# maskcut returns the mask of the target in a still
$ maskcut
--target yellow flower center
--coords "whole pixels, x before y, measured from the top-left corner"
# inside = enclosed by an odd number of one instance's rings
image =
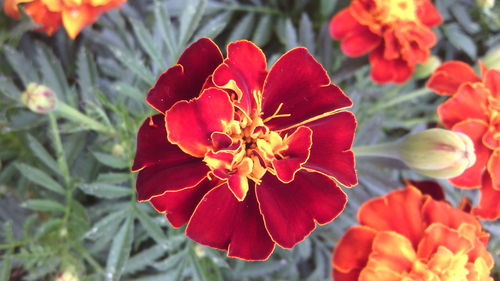
[[[415,0],[377,0],[375,1],[377,9],[380,13],[377,17],[381,22],[386,23],[390,23],[398,21],[410,21],[415,22],[418,20],[417,15],[417,5]]]

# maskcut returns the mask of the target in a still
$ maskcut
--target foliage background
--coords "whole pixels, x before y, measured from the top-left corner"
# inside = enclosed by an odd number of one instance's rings
[[[74,273],[81,280],[179,281],[264,280],[313,281],[330,280],[330,261],[332,248],[346,228],[356,223],[356,209],[366,200],[403,186],[402,178],[423,179],[420,175],[406,169],[401,163],[374,158],[357,158],[360,185],[348,190],[349,206],[334,222],[319,228],[292,250],[278,249],[267,262],[247,262],[226,258],[223,252],[197,245],[183,235],[183,229],[172,229],[165,218],[146,203],[137,203],[134,191],[135,175],[129,172],[134,153],[136,131],[143,119],[154,112],[144,101],[145,94],[160,73],[170,66],[189,43],[202,36],[214,38],[223,51],[228,42],[243,39],[250,39],[265,50],[270,65],[285,51],[296,46],[305,46],[325,66],[332,78],[354,101],[359,125],[355,146],[395,140],[407,133],[438,125],[434,108],[444,100],[424,88],[425,77],[415,77],[404,85],[375,85],[370,79],[367,58],[348,59],[340,52],[339,45],[328,36],[328,22],[333,14],[347,5],[349,1],[325,0],[146,0],[130,0],[122,9],[109,12],[72,42],[62,30],[53,37],[30,31],[34,26],[27,17],[16,22],[0,14],[0,226],[0,280],[52,280],[64,272]],[[445,18],[445,23],[436,29],[440,41],[432,51],[443,60],[458,59],[472,64],[500,45],[500,6],[484,9],[472,0],[435,0],[436,5]],[[20,96],[30,81],[46,85],[57,92],[59,107],[47,116],[33,113],[21,104]],[[490,249],[498,264],[500,260],[500,223],[491,222],[484,225],[492,234]],[[456,189],[441,180],[450,202],[457,204],[465,194],[476,202],[479,194]],[[500,280],[498,265],[495,280]]]

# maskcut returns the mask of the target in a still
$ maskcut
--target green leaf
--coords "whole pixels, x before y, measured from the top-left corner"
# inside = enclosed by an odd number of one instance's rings
[[[110,184],[118,184],[123,183],[130,180],[130,173],[126,172],[128,173],[103,173],[98,175],[97,182],[100,182]]]
[[[58,167],[58,165],[56,161],[44,147],[38,140],[29,134],[27,136],[28,141],[28,145],[36,157],[40,160],[50,169],[56,174],[60,174]]]
[[[159,64],[159,68],[162,69],[166,68],[167,64],[160,52],[151,34],[141,21],[133,20],[135,19],[130,18],[131,25],[138,42],[142,48],[148,55],[150,57],[150,61],[154,62]]]
[[[25,88],[30,83],[35,82],[39,82],[39,79],[31,61],[27,59],[24,55],[10,47],[9,45],[5,45],[4,48],[5,57],[11,66],[22,81]]]
[[[100,198],[111,199],[118,198],[131,195],[131,189],[119,186],[103,183],[90,183],[88,184],[79,184],[78,186],[84,193],[95,196]]]
[[[97,76],[97,68],[93,59],[90,58],[91,55],[89,55],[85,48],[81,48],[78,53],[77,62],[77,75],[82,95],[87,99],[91,99],[95,96],[91,95],[96,88],[98,79]]]
[[[42,75],[43,84],[54,90],[57,96],[60,100],[64,101],[68,100],[70,104],[74,105],[74,96],[69,95],[68,91],[69,87],[67,82],[65,73],[60,62],[50,49],[39,44],[36,49],[37,53],[36,59],[39,69],[39,70]]]
[[[197,38],[206,37],[210,38],[214,38],[218,36],[224,29],[226,27],[230,20],[230,15],[232,15],[228,12],[225,12],[210,19],[209,21],[202,25],[202,28],[198,31],[194,37]]]
[[[190,258],[193,280],[196,281],[207,281],[206,274],[200,264],[197,257],[194,253],[194,251],[190,251]]]
[[[253,13],[249,13],[242,18],[232,29],[232,31],[228,37],[227,42],[232,42],[238,40],[245,39],[249,39],[251,35],[255,20],[255,14]]]
[[[104,277],[106,281],[112,281],[119,280],[123,272],[125,265],[129,258],[132,243],[133,239],[133,219],[130,215],[125,221],[114,238],[108,255]]]
[[[176,33],[171,22],[170,16],[165,6],[159,3],[161,2],[155,0],[155,7],[154,11],[155,19],[156,26],[160,32],[163,40],[166,45],[170,55],[173,60],[177,60],[178,50],[175,42],[176,42],[174,38],[177,38],[175,34]]]
[[[315,51],[314,32],[311,20],[310,19],[306,13],[302,13],[299,29],[299,40],[300,44],[306,47],[309,51],[309,52],[314,53]]]
[[[109,154],[102,153],[98,152],[92,152],[96,159],[101,163],[107,166],[118,169],[124,169],[129,168],[129,163],[123,159],[119,157]]]
[[[45,199],[34,199],[32,200],[28,200],[24,202],[21,206],[32,210],[39,211],[49,211],[64,212],[65,210],[65,206],[61,204],[51,200]]]
[[[252,40],[255,44],[262,47],[263,46],[267,44],[271,38],[272,34],[272,28],[269,27],[272,25],[273,18],[272,15],[264,15],[262,16],[261,16],[257,24]]]
[[[185,7],[180,18],[179,38],[179,42],[178,49],[183,49],[187,44],[197,28],[199,24],[204,13],[205,8],[206,0],[190,0]]]
[[[166,237],[164,232],[158,224],[150,217],[143,211],[140,208],[136,207],[135,210],[136,216],[140,222],[143,226],[146,232],[155,240],[157,244],[161,245],[165,250],[171,247],[171,244],[167,237]]]
[[[54,192],[61,194],[66,193],[63,187],[43,171],[23,163],[18,163],[16,166],[22,175],[34,183]]]
[[[121,211],[114,212],[104,217],[94,224],[88,232],[84,234],[84,237],[93,240],[97,239],[104,235],[108,235],[112,229],[115,229],[117,225],[121,223],[127,213],[125,210],[119,210]]]
[[[338,2],[338,0],[320,0],[320,5],[319,5],[321,17],[323,19],[328,19],[330,18],[332,14],[334,9]]]
[[[465,52],[471,59],[475,60],[477,56],[477,49],[476,45],[472,39],[465,33],[461,30],[458,24],[449,24],[444,26],[445,34],[451,44],[456,48]]]
[[[12,267],[11,256],[14,252],[15,247],[10,247],[2,256],[2,260],[3,260],[0,272],[0,281],[9,281],[10,277],[11,269]],[[12,227],[12,223],[13,222],[9,221],[3,225],[3,235],[5,238],[5,242],[10,243],[14,241],[14,237]]]
[[[141,103],[144,103],[145,95],[146,97],[145,93],[135,87],[134,87],[128,83],[124,82],[117,82],[114,86],[115,90],[120,93],[125,95]]]
[[[285,23],[285,27],[286,45],[286,49],[288,50],[296,47],[299,46],[297,37],[297,33],[295,28],[290,18],[288,18]]]
[[[165,254],[165,248],[159,245],[156,245],[144,250],[137,254],[131,257],[128,261],[125,267],[124,273],[134,273],[145,269],[159,258]]]
[[[114,55],[123,65],[129,69],[145,82],[149,85],[153,85],[155,81],[155,78],[151,71],[146,68],[141,60],[136,58],[137,57],[123,50],[113,46],[109,46],[109,48]]]

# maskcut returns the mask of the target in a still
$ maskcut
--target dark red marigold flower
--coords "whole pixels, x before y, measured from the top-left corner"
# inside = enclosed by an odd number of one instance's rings
[[[451,61],[443,64],[432,74],[426,86],[432,89],[438,94],[452,96],[437,108],[437,112],[442,123],[446,128],[468,135],[474,143],[476,158],[476,162],[461,175],[449,180],[457,187],[469,189],[480,189],[481,197],[478,206],[472,210],[474,214],[484,219],[494,220],[500,218],[500,89],[500,70],[487,68],[481,64],[481,78],[475,74],[474,70],[468,65],[459,61]]]
[[[439,13],[430,0],[352,0],[350,5],[334,16],[330,23],[330,33],[333,38],[341,41],[341,49],[347,56],[356,57],[370,53],[369,59],[372,67],[371,76],[374,81],[380,83],[385,83],[389,82],[402,83],[409,79],[412,74],[417,63],[424,63],[429,56],[430,48],[436,44],[436,37],[431,28],[441,23],[442,19]]]
[[[358,183],[351,149],[356,123],[354,114],[343,110],[353,104],[338,86],[332,84],[324,68],[303,48],[296,48],[286,53],[268,70],[265,56],[259,48],[249,41],[238,41],[228,45],[225,60],[216,45],[209,39],[203,38],[194,43],[184,51],[177,64],[162,74],[146,98],[147,102],[160,112],[145,121],[138,132],[137,149],[133,170],[138,171],[137,186],[138,200],[151,202],[158,211],[164,213],[174,227],[180,227],[187,223],[186,235],[197,242],[210,247],[228,251],[228,256],[249,260],[266,260],[277,244],[284,248],[291,248],[312,232],[316,225],[329,223],[344,209],[347,199],[335,180],[348,187]]]
[[[487,249],[489,234],[484,231],[479,221],[472,215],[452,206],[443,199],[442,192],[437,184],[430,182],[411,182],[407,187],[367,201],[359,208],[358,215],[359,225],[349,228],[339,241],[334,251],[332,262],[334,281],[408,281],[412,280],[447,281],[494,281],[490,274],[495,262]]]

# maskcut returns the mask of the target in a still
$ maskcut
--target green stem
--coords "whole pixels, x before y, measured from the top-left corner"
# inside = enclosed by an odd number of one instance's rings
[[[84,124],[93,130],[101,132],[112,135],[115,134],[114,129],[107,126],[93,119],[82,113],[76,109],[62,102],[59,102],[55,112],[59,113],[62,116],[68,119]]]
[[[71,179],[68,166],[64,152],[63,146],[61,140],[56,118],[52,113],[48,113],[50,128],[50,132],[52,136],[53,146],[56,153],[56,157],[59,169],[67,188],[69,188],[70,182],[71,184]]]
[[[400,155],[399,150],[400,142],[393,142],[391,143],[385,143],[366,146],[362,146],[354,147],[353,151],[356,157],[381,157],[393,159],[400,159]]]
[[[422,88],[424,89],[419,89],[406,94],[404,94],[392,99],[387,102],[379,104],[368,111],[368,113],[374,113],[381,110],[398,104],[401,103],[414,99],[418,97],[426,95],[433,92],[431,90],[427,88]]]
[[[103,273],[104,271],[103,267],[94,259],[88,251],[75,241],[73,241],[73,246],[82,256],[98,273]]]

